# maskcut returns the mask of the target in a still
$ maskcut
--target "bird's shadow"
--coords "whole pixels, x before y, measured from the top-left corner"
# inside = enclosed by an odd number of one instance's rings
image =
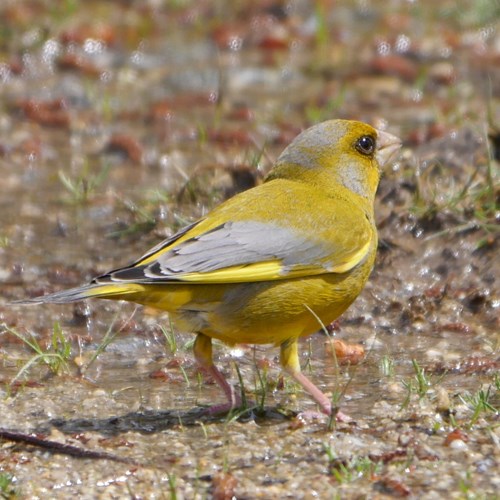
[[[213,415],[204,408],[197,408],[187,411],[176,411],[172,410],[156,411],[132,412],[124,415],[105,418],[53,419],[40,424],[30,432],[24,432],[13,429],[0,428],[0,441],[10,441],[34,449],[42,449],[48,452],[68,455],[79,458],[106,460],[130,464],[141,465],[134,458],[126,457],[103,451],[88,449],[79,445],[46,439],[54,428],[65,434],[74,436],[88,432],[96,432],[104,436],[114,436],[131,431],[146,434],[158,433],[170,428],[222,423],[234,420],[241,422],[256,422],[261,425],[270,425],[288,420],[296,415],[294,412],[284,411],[274,408],[263,408],[259,407],[240,410],[234,410],[224,415]]]
[[[84,418],[68,419],[60,418],[52,419],[37,426],[35,432],[48,434],[53,427],[66,434],[75,434],[94,431],[103,435],[112,436],[131,431],[146,434],[154,434],[172,428],[180,426],[191,426],[221,423],[236,419],[240,422],[255,422],[261,425],[270,425],[289,420],[296,416],[295,412],[268,407],[250,408],[242,410],[234,410],[225,414],[210,414],[206,408],[198,407],[185,411],[175,410],[132,412],[123,415],[104,418]]]

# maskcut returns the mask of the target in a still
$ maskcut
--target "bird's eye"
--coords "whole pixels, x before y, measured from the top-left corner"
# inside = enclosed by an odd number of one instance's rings
[[[358,139],[355,145],[356,150],[360,153],[368,156],[373,154],[375,150],[375,139],[371,136],[363,136]]]

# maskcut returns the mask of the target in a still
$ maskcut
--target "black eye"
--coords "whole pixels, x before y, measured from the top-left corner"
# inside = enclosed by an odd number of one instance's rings
[[[375,150],[375,139],[371,136],[361,136],[363,137],[359,138],[355,145],[356,150],[362,154],[368,156],[373,154]]]

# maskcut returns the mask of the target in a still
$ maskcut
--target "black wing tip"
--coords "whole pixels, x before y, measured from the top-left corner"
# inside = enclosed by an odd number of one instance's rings
[[[173,274],[171,275],[162,277],[163,270],[161,264],[156,261],[150,264],[122,268],[97,278],[91,282],[97,284],[120,283],[149,284],[155,284],[166,283],[180,280],[176,280]]]

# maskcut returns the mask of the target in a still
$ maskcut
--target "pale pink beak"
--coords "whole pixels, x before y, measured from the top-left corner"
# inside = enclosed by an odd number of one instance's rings
[[[383,131],[377,129],[377,150],[375,156],[380,166],[381,167],[385,166],[395,155],[399,150],[401,146],[401,140],[397,137],[393,135]]]

